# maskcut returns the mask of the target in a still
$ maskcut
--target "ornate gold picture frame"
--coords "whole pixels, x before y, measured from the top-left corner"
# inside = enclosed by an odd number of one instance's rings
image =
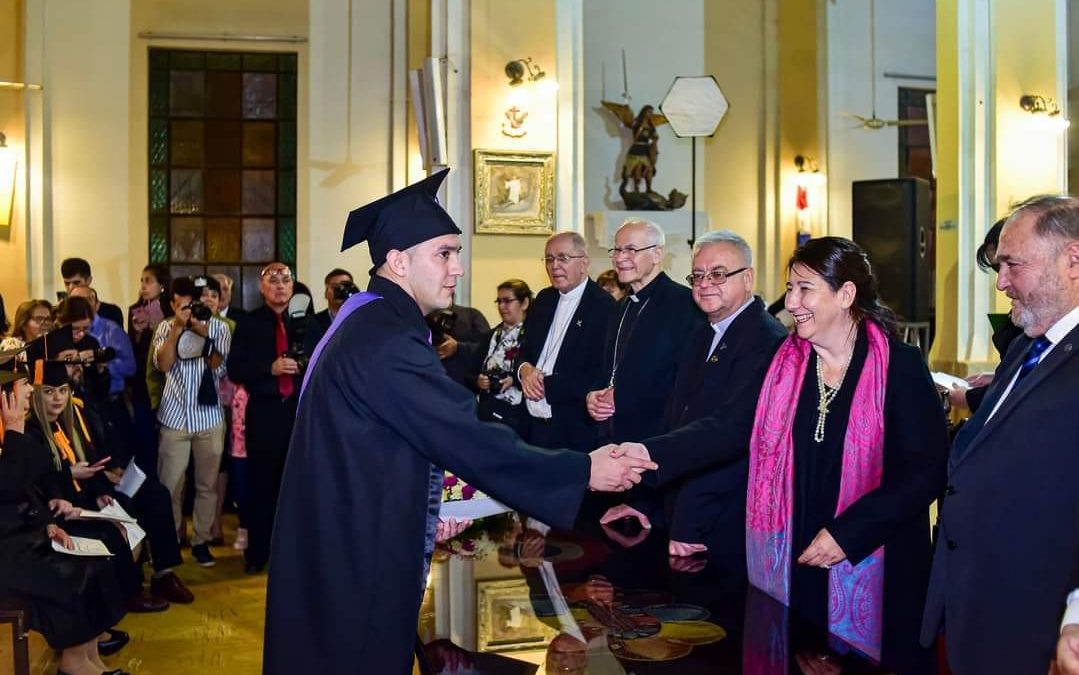
[[[475,191],[475,233],[550,235],[554,230],[554,183],[555,153],[550,151],[507,151],[478,149],[474,151]]]
[[[542,648],[558,633],[536,617],[530,597],[530,591],[525,579],[477,580],[477,647],[479,652],[495,652]]]

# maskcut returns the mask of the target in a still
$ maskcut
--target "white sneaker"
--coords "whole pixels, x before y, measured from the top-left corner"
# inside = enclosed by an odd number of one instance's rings
[[[240,551],[246,550],[248,543],[248,534],[246,528],[238,528],[236,538],[233,545],[233,549]]]

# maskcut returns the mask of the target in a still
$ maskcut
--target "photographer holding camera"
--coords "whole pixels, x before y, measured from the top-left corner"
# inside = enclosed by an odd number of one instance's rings
[[[304,351],[307,355],[313,353],[316,346],[328,329],[337,313],[348,298],[359,291],[350,272],[340,268],[335,268],[328,273],[324,279],[325,285],[324,297],[327,302],[327,309],[320,311],[309,319],[305,336]]]
[[[533,295],[527,283],[519,279],[509,279],[498,285],[496,302],[502,322],[492,331],[488,344],[488,349],[474,382],[479,392],[477,413],[481,420],[502,422],[521,435],[523,419],[522,392],[514,383],[513,374],[525,317],[531,303]]]
[[[212,538],[211,530],[216,511],[216,486],[224,441],[224,418],[217,392],[219,379],[225,375],[224,364],[231,346],[231,336],[227,326],[200,300],[202,293],[190,276],[174,279],[171,287],[173,318],[160,322],[154,336],[152,347],[154,367],[165,374],[165,385],[157,418],[161,425],[158,464],[158,477],[171,494],[174,522],[178,530],[182,522],[182,484],[187,467],[193,455],[196,495],[193,513],[194,535],[192,542],[192,555],[201,566],[211,566],[215,562],[208,545]]]

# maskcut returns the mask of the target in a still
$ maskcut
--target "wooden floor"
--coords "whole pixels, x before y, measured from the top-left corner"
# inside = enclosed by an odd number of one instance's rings
[[[192,673],[203,675],[258,675],[261,670],[266,575],[248,576],[243,573],[243,556],[232,548],[234,518],[226,522],[226,546],[213,548],[218,563],[213,567],[201,568],[191,559],[189,548],[183,551],[185,563],[175,570],[196,596],[191,605],[172,605],[166,612],[151,614],[128,614],[118,626],[131,634],[131,643],[117,654],[104,660],[108,666],[141,675],[186,675]],[[56,657],[38,633],[31,634],[31,672],[37,675],[52,675],[56,669]],[[10,632],[0,627],[0,674],[12,673]]]

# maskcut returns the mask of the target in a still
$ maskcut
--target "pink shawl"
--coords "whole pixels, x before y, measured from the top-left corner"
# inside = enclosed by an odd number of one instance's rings
[[[747,496],[747,558],[750,583],[789,606],[793,495],[793,451],[792,430],[800,391],[806,375],[811,345],[793,334],[785,340],[771,363],[758,403],[750,449],[749,489]],[[856,385],[844,442],[837,516],[859,499],[880,485],[883,470],[884,404],[886,378],[890,353],[887,337],[875,323],[867,320],[868,355]],[[879,661],[882,625],[884,547],[880,547],[856,566],[845,560],[831,568],[829,576],[829,631]]]

